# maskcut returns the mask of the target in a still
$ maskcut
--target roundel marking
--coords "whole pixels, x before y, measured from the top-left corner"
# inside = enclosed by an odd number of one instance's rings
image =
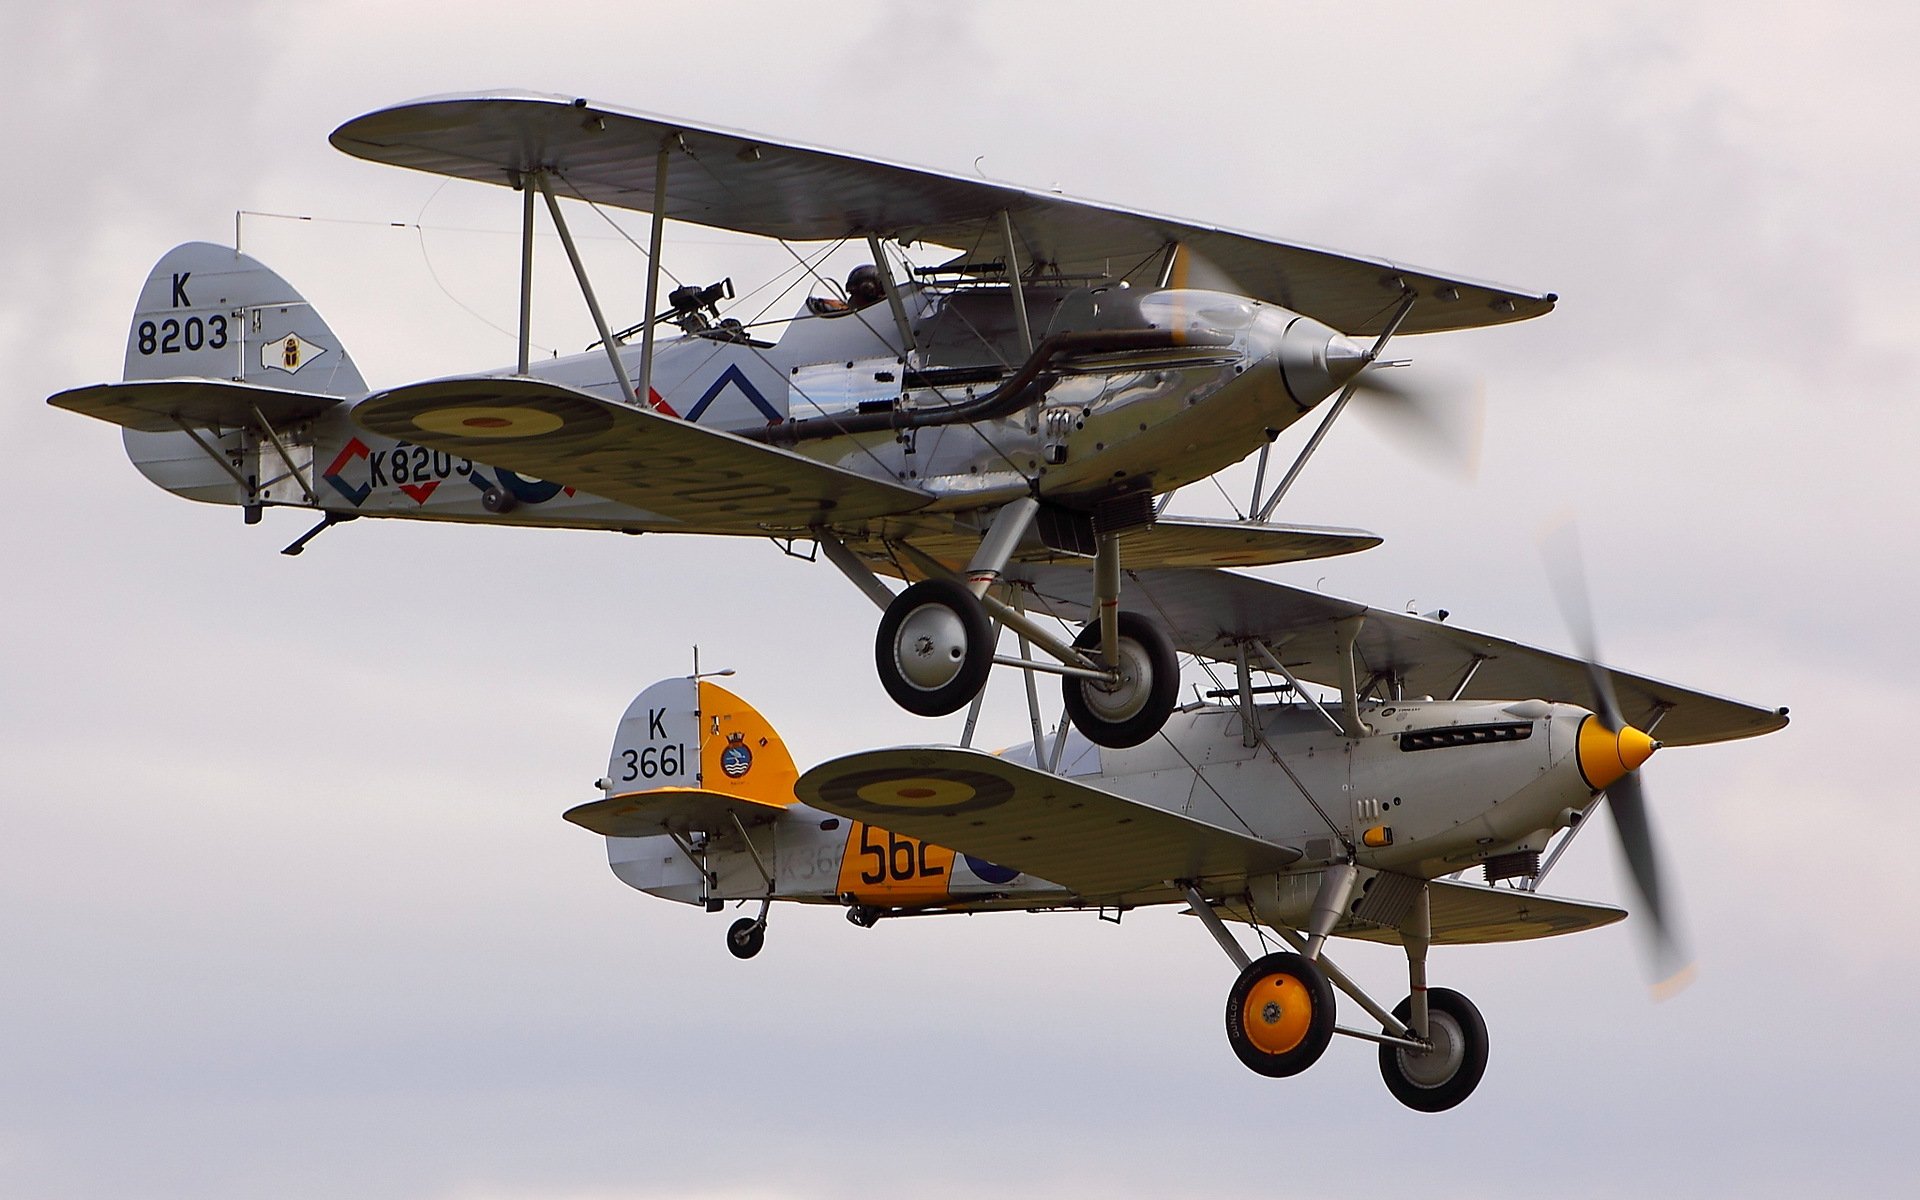
[[[896,811],[955,809],[966,805],[976,797],[977,789],[966,781],[926,777],[900,780],[891,779],[870,783],[857,789],[856,794],[868,804]]]
[[[1014,793],[1010,782],[984,772],[965,769],[931,769],[906,775],[897,770],[858,771],[825,782],[820,789],[822,799],[835,805],[878,816],[893,813],[935,813],[946,815],[975,811],[1005,803]]]
[[[989,884],[1002,885],[1010,883],[1020,875],[1019,871],[968,854],[963,856],[968,867],[976,877]]]
[[[561,484],[515,473],[504,468],[493,468],[493,473],[503,488],[524,503],[533,504],[543,503],[564,490]]]
[[[517,438],[536,437],[561,429],[566,422],[560,415],[535,408],[516,406],[453,406],[425,410],[412,417],[415,426],[428,432],[470,438]]]

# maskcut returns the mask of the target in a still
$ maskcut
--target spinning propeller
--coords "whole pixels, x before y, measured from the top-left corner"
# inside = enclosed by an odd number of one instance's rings
[[[1583,725],[1579,748],[1580,763],[1590,782],[1603,789],[1626,865],[1648,920],[1650,964],[1655,974],[1654,992],[1661,999],[1684,988],[1693,978],[1693,963],[1680,945],[1665,906],[1663,881],[1642,785],[1636,769],[1660,744],[1625,721],[1608,671],[1600,665],[1588,586],[1577,534],[1570,520],[1542,537],[1543,553],[1562,613],[1586,667],[1600,730]]]
[[[1464,481],[1477,479],[1483,441],[1486,405],[1484,379],[1444,376],[1424,367],[1416,377],[1396,369],[1401,364],[1382,361],[1366,367],[1361,376],[1357,399],[1363,399],[1369,419],[1415,455],[1451,466]]]
[[[1354,396],[1382,430],[1416,455],[1449,465],[1467,482],[1477,477],[1484,431],[1485,403],[1484,381],[1476,377],[1450,376],[1424,368],[1413,377],[1397,369],[1406,363],[1383,360],[1364,366]],[[1242,296],[1248,292],[1231,275],[1190,247],[1182,245],[1176,252],[1166,278],[1167,287],[1204,289]]]

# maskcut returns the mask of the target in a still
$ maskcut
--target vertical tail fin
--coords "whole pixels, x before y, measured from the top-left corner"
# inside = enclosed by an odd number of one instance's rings
[[[186,243],[171,250],[154,266],[140,292],[125,349],[124,382],[74,389],[49,398],[50,404],[120,425],[128,457],[150,481],[178,495],[203,502],[242,505],[252,522],[266,503],[321,507],[315,488],[315,424],[342,420],[331,411],[366,392],[365,381],[340,341],[305,299],[273,271],[239,251],[206,243]]]
[[[625,711],[617,730],[606,776],[611,792],[624,793],[662,788],[695,788],[782,807],[795,803],[794,784],[798,773],[784,742],[768,721],[743,699],[708,681],[681,677],[660,681],[642,692]]]
[[[187,243],[170,250],[153,268],[141,290],[129,332],[124,369],[125,380],[201,378],[340,397],[359,397],[367,391],[360,373],[342,343],[310,304],[271,268],[236,250],[208,243]]]

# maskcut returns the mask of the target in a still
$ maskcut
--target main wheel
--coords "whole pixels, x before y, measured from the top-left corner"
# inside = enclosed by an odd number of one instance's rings
[[[963,585],[938,577],[913,584],[896,596],[886,609],[879,626],[875,648],[876,668],[889,695],[903,708],[920,716],[937,716],[953,712],[969,703],[985,683],[993,661],[992,629],[980,601]]]
[[[1168,635],[1154,622],[1134,612],[1118,613],[1118,643],[1120,680],[1113,684],[1067,675],[1063,686],[1065,706],[1072,723],[1094,743],[1111,748],[1125,748],[1142,743],[1161,729],[1178,700],[1179,672],[1176,652]],[[1075,639],[1074,646],[1099,660],[1102,637],[1097,619],[1085,627]]]
[[[1228,1041],[1241,1061],[1253,1071],[1273,1078],[1296,1075],[1314,1064],[1329,1046],[1334,1030],[1335,1001],[1332,987],[1323,972],[1311,961],[1298,954],[1283,952],[1264,956],[1243,969],[1228,996],[1225,1019]]]
[[[1475,1090],[1484,1075],[1488,1054],[1488,1034],[1479,1011],[1466,997],[1450,989],[1438,988],[1428,990],[1430,1050],[1418,1052],[1382,1043],[1379,1054],[1380,1070],[1389,1091],[1404,1105],[1422,1112],[1440,1112],[1460,1104]],[[1392,1011],[1403,1024],[1411,1021],[1411,997],[1407,998]]]
[[[742,918],[731,924],[726,937],[727,948],[736,958],[745,959],[753,957],[763,948],[765,937],[765,926],[753,918]]]

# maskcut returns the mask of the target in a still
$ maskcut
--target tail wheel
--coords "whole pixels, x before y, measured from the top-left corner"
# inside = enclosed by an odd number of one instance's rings
[[[1170,638],[1158,625],[1140,614],[1124,611],[1118,614],[1119,650],[1117,668],[1120,678],[1113,684],[1072,676],[1064,679],[1064,702],[1072,723],[1097,745],[1122,749],[1145,742],[1162,728],[1178,700],[1179,674],[1177,655]],[[1100,657],[1101,637],[1098,620],[1085,627],[1075,639],[1075,648]]]
[[[886,609],[879,626],[875,648],[876,668],[886,691],[903,709],[921,716],[939,716],[954,712],[969,703],[985,683],[994,658],[991,626],[979,600],[961,584],[939,577],[914,584],[898,594]]]
[[[1424,1112],[1440,1112],[1460,1104],[1476,1089],[1485,1072],[1488,1055],[1488,1034],[1480,1012],[1466,997],[1450,989],[1436,988],[1428,990],[1430,1049],[1422,1052],[1382,1043],[1379,1055],[1381,1073],[1390,1092],[1407,1107]],[[1393,1015],[1404,1024],[1411,1020],[1411,997],[1394,1008]]]
[[[742,918],[731,924],[726,937],[727,948],[736,958],[745,959],[753,957],[763,948],[765,937],[765,925],[752,918]]]
[[[1335,1000],[1333,990],[1324,973],[1314,963],[1298,954],[1285,952],[1266,955],[1244,968],[1229,994],[1225,1017],[1227,1037],[1237,1056],[1249,1069],[1272,1078],[1296,1075],[1314,1064],[1326,1050],[1334,1033]]]

